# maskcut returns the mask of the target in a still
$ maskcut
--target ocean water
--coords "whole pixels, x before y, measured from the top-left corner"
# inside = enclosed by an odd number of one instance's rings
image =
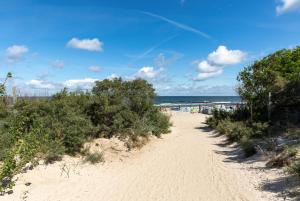
[[[241,102],[241,98],[238,96],[157,96],[155,99],[155,104],[164,104],[168,103],[177,104],[182,104],[199,103],[212,102],[210,103],[217,102],[230,102],[234,103]]]

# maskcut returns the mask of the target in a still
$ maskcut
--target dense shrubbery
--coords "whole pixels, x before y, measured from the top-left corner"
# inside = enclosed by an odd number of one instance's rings
[[[62,92],[55,94],[50,100],[26,101],[19,100],[9,111],[6,106],[0,107],[0,119],[1,123],[0,136],[0,160],[3,164],[0,167],[0,182],[11,178],[22,169],[25,164],[36,160],[43,159],[48,163],[57,160],[64,154],[69,154],[73,155],[77,153],[81,150],[83,143],[92,138],[99,137],[110,137],[115,136],[125,139],[133,140],[140,136],[154,135],[158,136],[169,131],[170,123],[168,117],[160,112],[153,104],[153,100],[155,96],[154,90],[150,84],[143,80],[124,81],[120,79],[106,80],[97,82],[91,93],[68,92],[65,88]],[[7,184],[0,183],[0,192],[6,188],[11,186],[14,182],[7,182]],[[99,157],[91,156],[91,161],[98,160]]]
[[[227,112],[223,110],[214,111],[212,116],[207,119],[207,123],[211,128],[215,128],[219,133],[227,136],[230,141],[238,141],[244,150],[247,156],[251,155],[254,151],[255,142],[251,139],[261,139],[256,141],[261,141],[265,138],[269,138],[278,134],[289,131],[289,129],[284,130],[278,123],[284,121],[288,121],[282,113],[282,109],[300,113],[300,46],[292,49],[284,49],[276,52],[244,68],[239,74],[237,79],[239,82],[238,92],[242,99],[246,103],[246,107],[242,107],[233,112]],[[272,107],[269,107],[269,92],[271,96]],[[298,125],[294,125],[298,130],[299,126],[299,120]],[[290,122],[285,122],[286,126]],[[292,168],[295,170],[298,168]]]
[[[233,112],[228,112],[224,110],[213,110],[213,115],[207,118],[206,122],[211,128],[215,129],[219,134],[226,135],[227,139],[231,142],[238,142],[241,146],[245,153],[247,157],[252,155],[256,153],[254,144],[252,138],[262,138],[267,135],[269,126],[268,123],[241,121],[240,120],[241,115],[238,113],[244,111],[244,109],[240,109]]]
[[[105,80],[100,82],[96,82],[96,86],[93,88],[92,92],[94,96],[94,99],[87,109],[87,113],[91,118],[93,124],[99,128],[99,135],[104,136],[111,137],[115,135],[125,138],[129,136],[153,134],[157,136],[168,131],[169,126],[170,126],[168,117],[160,113],[158,109],[154,107],[153,102],[155,96],[155,92],[151,85],[144,80],[123,81],[120,79],[114,79],[113,81],[109,80]]]

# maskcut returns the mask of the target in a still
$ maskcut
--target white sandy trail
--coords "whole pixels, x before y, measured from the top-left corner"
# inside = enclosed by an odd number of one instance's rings
[[[206,132],[196,128],[197,127],[203,126],[205,115],[184,113],[174,113],[172,119],[174,126],[172,133],[165,136],[163,138],[151,143],[142,149],[140,153],[130,157],[121,162],[117,162],[94,166],[88,165],[70,166],[69,178],[66,177],[66,171],[60,176],[62,163],[57,163],[46,167],[39,167],[30,172],[21,176],[13,194],[0,197],[0,200],[6,200],[15,201],[24,199],[30,201],[146,201],[224,201],[261,200],[261,196],[259,191],[255,189],[241,169],[235,168],[228,163],[223,162],[225,156],[215,153],[216,145],[213,145],[212,140]],[[32,182],[32,185],[25,187],[24,182]]]

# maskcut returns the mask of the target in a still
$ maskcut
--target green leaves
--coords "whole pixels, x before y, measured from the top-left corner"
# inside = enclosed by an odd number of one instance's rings
[[[295,93],[284,93],[284,91],[292,91],[291,87],[296,87],[290,83],[298,83],[300,78],[299,79],[300,67],[300,47],[292,49],[284,49],[276,52],[256,62],[251,65],[244,68],[239,74],[237,79],[240,83],[238,90],[239,95],[249,104],[253,105],[254,114],[255,118],[262,120],[266,120],[268,97],[269,92],[273,93],[272,102],[275,107],[277,103],[284,104],[283,100],[294,99]]]
[[[124,81],[120,78],[109,80],[97,81],[95,86],[92,91],[92,101],[87,109],[87,113],[90,117],[94,125],[99,127],[99,132],[102,136],[111,137],[115,135],[121,136],[128,135],[132,135],[138,133],[144,134],[151,133],[155,133],[155,135],[159,135],[162,133],[167,132],[169,125],[169,120],[162,117],[159,111],[154,107],[153,102],[155,95],[154,89],[151,84],[147,83],[147,81],[139,79],[130,81]],[[140,126],[137,126],[137,122],[139,122]],[[146,126],[145,124],[150,125],[152,126]]]

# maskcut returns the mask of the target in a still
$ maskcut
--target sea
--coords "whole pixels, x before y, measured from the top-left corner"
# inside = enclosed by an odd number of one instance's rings
[[[238,96],[157,96],[155,99],[155,104],[159,105],[160,104],[183,104],[202,103],[211,103],[220,102],[233,103],[237,103],[241,102],[241,98]]]

